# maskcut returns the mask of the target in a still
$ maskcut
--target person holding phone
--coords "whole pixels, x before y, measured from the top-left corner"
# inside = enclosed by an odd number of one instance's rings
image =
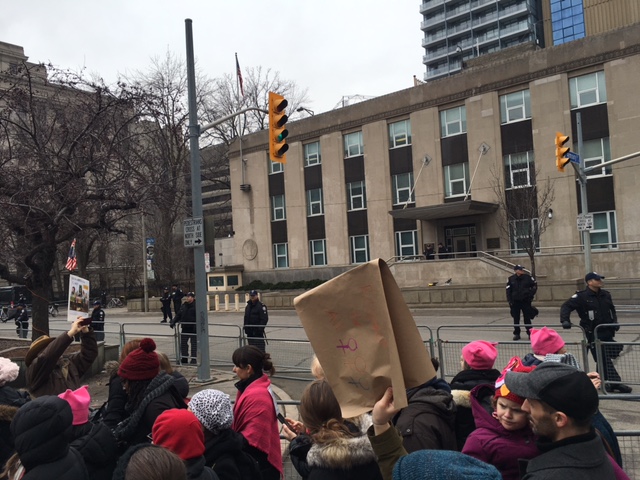
[[[55,338],[43,335],[33,341],[25,357],[27,388],[33,398],[45,395],[57,395],[64,392],[68,389],[75,390],[81,386],[81,378],[89,369],[98,355],[97,341],[91,327],[82,325],[83,319],[79,317],[72,325],[68,332],[62,334]],[[77,334],[80,334],[80,351],[65,356],[65,352]]]

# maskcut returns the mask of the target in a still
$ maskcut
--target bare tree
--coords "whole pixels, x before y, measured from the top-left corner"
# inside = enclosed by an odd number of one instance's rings
[[[515,180],[508,174],[504,175],[492,168],[492,187],[499,205],[498,226],[503,237],[508,240],[510,253],[526,253],[530,258],[532,276],[536,276],[535,254],[539,251],[541,235],[546,231],[548,225],[551,206],[555,198],[553,181],[548,176],[542,183],[536,180],[541,177],[539,169],[534,170],[533,164],[530,164],[528,172],[528,181]]]
[[[4,234],[0,242],[0,277],[12,282],[25,284],[33,293],[33,339],[49,332],[47,305],[52,293],[52,274],[59,249],[66,251],[71,240],[81,232],[100,231],[120,231],[116,225],[134,210],[147,195],[147,189],[131,161],[138,156],[133,154],[139,144],[136,140],[136,127],[140,117],[135,107],[139,93],[122,85],[111,88],[101,82],[89,81],[81,75],[51,68],[43,76],[41,68],[30,67],[25,64],[20,72],[2,75],[3,96],[0,111],[0,221]]]

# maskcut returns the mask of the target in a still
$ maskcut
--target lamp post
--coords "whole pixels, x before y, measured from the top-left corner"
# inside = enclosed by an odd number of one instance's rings
[[[296,112],[306,112],[310,116],[314,116],[314,111],[305,107],[302,107],[302,106],[298,108],[297,107]]]

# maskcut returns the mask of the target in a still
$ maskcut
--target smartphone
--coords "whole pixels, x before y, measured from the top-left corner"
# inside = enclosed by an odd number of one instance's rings
[[[92,318],[90,317],[86,318],[85,318],[78,324],[82,326],[87,326],[91,324],[92,322]]]
[[[293,426],[291,425],[281,413],[278,413],[277,416],[278,420],[290,430],[294,433],[297,433]]]

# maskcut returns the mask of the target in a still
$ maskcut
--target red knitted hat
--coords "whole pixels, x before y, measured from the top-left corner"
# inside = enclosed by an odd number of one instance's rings
[[[118,370],[118,374],[121,378],[134,381],[141,380],[148,380],[152,379],[158,375],[160,365],[157,353],[155,353],[156,345],[152,338],[143,338],[138,349],[131,352],[122,362]]]
[[[511,400],[521,405],[523,404],[525,399],[515,394],[508,389],[504,381],[507,372],[510,371],[524,373],[528,373],[534,370],[536,366],[524,366],[520,358],[516,356],[509,361],[507,366],[502,372],[495,385],[496,390],[494,397],[496,400],[501,397]]]
[[[157,417],[152,429],[152,439],[154,444],[164,447],[176,454],[184,461],[202,456],[205,450],[204,441],[204,436],[201,424],[195,415],[190,411],[183,409],[170,409],[165,411]]]

